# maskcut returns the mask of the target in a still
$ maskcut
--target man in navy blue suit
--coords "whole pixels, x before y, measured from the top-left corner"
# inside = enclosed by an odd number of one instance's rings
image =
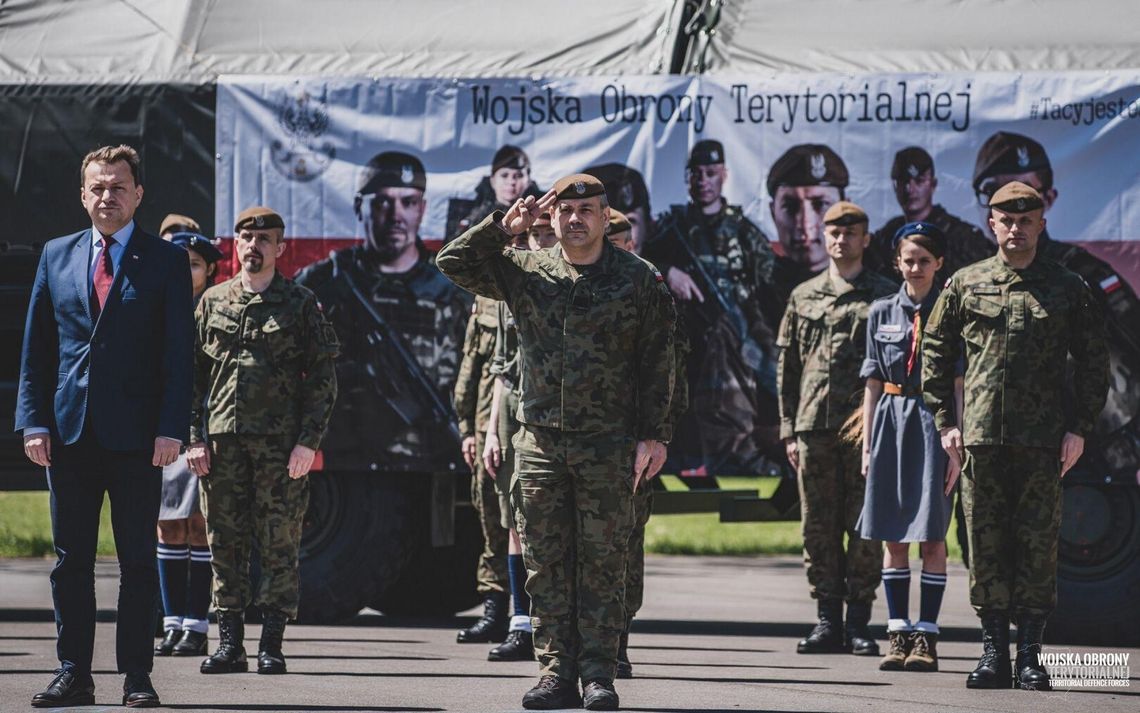
[[[58,559],[51,576],[57,626],[59,669],[50,685],[31,699],[35,708],[94,704],[94,685],[91,672],[95,627],[94,566],[100,514],[105,492],[111,499],[113,531],[121,572],[116,639],[117,669],[125,675],[123,704],[132,707],[156,707],[160,702],[151,684],[153,620],[158,587],[155,558],[162,467],[174,461],[189,432],[192,387],[193,331],[191,278],[184,250],[138,229],[132,218],[143,196],[137,151],[128,146],[101,148],[85,156],[81,170],[81,197],[93,227],[45,243],[33,287],[25,329],[15,427],[23,430],[25,451],[30,460],[47,468],[54,544]]]

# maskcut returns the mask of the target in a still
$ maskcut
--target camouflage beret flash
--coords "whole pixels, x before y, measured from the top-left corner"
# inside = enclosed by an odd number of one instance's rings
[[[553,188],[558,199],[582,199],[600,195],[605,196],[604,184],[597,178],[588,174],[573,174],[563,177],[554,183]]]
[[[1011,213],[1024,213],[1039,209],[1044,207],[1044,202],[1040,193],[1032,187],[1019,181],[1014,181],[1004,185],[994,193],[989,202],[989,207]]]
[[[828,186],[842,189],[847,187],[849,180],[848,170],[841,158],[828,146],[820,144],[802,144],[793,147],[783,154],[771,167],[767,181],[767,188],[770,196],[774,196],[779,186]]]
[[[285,225],[281,216],[270,208],[262,206],[255,206],[243,210],[238,216],[234,228],[235,235],[244,229],[251,229],[258,230],[275,228],[284,229]]]
[[[829,225],[846,226],[869,222],[868,217],[864,210],[854,203],[849,201],[841,201],[832,205],[825,213],[823,219],[824,224]]]

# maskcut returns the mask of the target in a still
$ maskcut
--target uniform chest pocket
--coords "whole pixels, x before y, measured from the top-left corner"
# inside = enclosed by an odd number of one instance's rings
[[[240,325],[240,317],[225,312],[219,311],[212,314],[208,317],[205,339],[202,349],[207,355],[216,360],[222,360],[237,344],[237,335]]]
[[[885,344],[898,344],[902,343],[906,335],[903,331],[884,331],[880,329],[874,332],[873,337],[875,341]]]
[[[828,330],[827,316],[829,311],[826,306],[816,303],[812,303],[802,308],[799,313],[797,336],[800,346],[801,352],[807,351],[814,348],[821,341]]]
[[[988,319],[994,319],[1001,315],[1005,305],[999,294],[994,296],[971,294],[966,297],[963,302],[963,307],[969,312],[977,316]]]
[[[266,342],[270,350],[276,358],[286,358],[299,352],[300,342],[298,331],[298,321],[296,313],[271,314],[262,324],[260,330],[260,335]]]
[[[1067,331],[1069,313],[1071,305],[1064,295],[1041,295],[1029,291],[1025,296],[1027,311],[1033,331],[1053,335]]]
[[[583,314],[601,331],[615,330],[615,334],[627,328],[637,326],[637,307],[632,284],[626,283],[619,285],[579,285],[575,290],[575,297],[572,301],[572,308],[575,312]],[[582,312],[579,302],[590,302],[586,312]],[[583,293],[582,297],[577,296],[579,292]]]

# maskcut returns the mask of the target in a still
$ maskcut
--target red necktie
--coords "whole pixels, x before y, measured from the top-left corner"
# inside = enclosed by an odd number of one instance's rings
[[[910,353],[907,360],[906,371],[907,378],[911,375],[912,371],[917,359],[917,355],[921,338],[921,321],[920,312],[916,309],[913,322],[913,333],[910,348]]]
[[[108,236],[103,236],[102,243],[103,247],[97,259],[97,263],[93,277],[93,289],[97,304],[97,311],[101,311],[105,305],[114,278],[114,268],[110,252],[110,246],[116,242]]]

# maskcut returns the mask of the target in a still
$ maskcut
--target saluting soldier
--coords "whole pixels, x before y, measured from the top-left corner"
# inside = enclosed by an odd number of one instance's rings
[[[859,655],[875,656],[880,652],[867,627],[880,577],[880,542],[861,539],[856,526],[863,506],[865,482],[861,474],[861,451],[840,438],[839,429],[854,410],[861,407],[863,390],[860,372],[865,352],[867,320],[871,301],[895,293],[894,283],[863,266],[862,257],[870,242],[867,214],[853,202],[841,201],[833,204],[822,217],[829,268],[792,291],[776,342],[782,349],[779,362],[780,434],[785,443],[788,460],[798,472],[805,560],[812,598],[817,599],[819,622],[797,648],[798,653],[850,652]],[[846,626],[843,615],[843,601],[847,602]]]
[[[1015,682],[1023,689],[1050,690],[1049,676],[1039,658],[1045,619],[1056,604],[1056,575],[1061,507],[1061,479],[1082,455],[1086,438],[1092,433],[1107,394],[1108,366],[1104,324],[1081,277],[1039,253],[1045,225],[1043,197],[1035,188],[1014,180],[992,194],[989,224],[998,242],[998,255],[963,269],[953,276],[935,304],[922,341],[924,398],[933,414],[949,459],[963,464],[962,495],[970,546],[970,598],[983,626],[983,654],[967,681],[968,688],[1008,688]],[[954,367],[965,353],[963,429],[957,427],[953,396]],[[1018,625],[1016,666],[1011,672],[1008,647],[1011,616]],[[1071,414],[1065,414],[1066,363],[1073,358]]]
[[[477,296],[467,325],[462,358],[454,393],[454,404],[458,418],[464,460],[472,470],[471,499],[479,518],[483,537],[483,548],[478,561],[476,575],[478,593],[484,597],[483,615],[475,624],[456,633],[458,643],[483,643],[502,640],[508,629],[508,535],[501,523],[502,517],[497,498],[494,478],[489,475],[481,457],[484,447],[491,413],[494,379],[491,370],[498,320],[498,301]]]
[[[202,674],[244,672],[248,667],[244,646],[244,607],[251,601],[248,569],[251,540],[255,538],[260,552],[261,578],[253,603],[262,610],[263,626],[258,652],[258,674],[282,674],[287,671],[281,643],[287,620],[297,615],[299,595],[298,552],[309,490],[307,477],[326,429],[337,393],[334,363],[339,344],[313,293],[280,275],[274,266],[285,250],[283,219],[273,209],[257,206],[239,213],[235,226],[235,251],[242,267],[238,275],[205,291],[196,309],[197,345],[195,354],[193,415],[187,459],[190,470],[200,478],[202,508],[205,515],[214,575],[214,604],[218,613],[219,647],[201,666]]]
[[[677,435],[686,442],[676,444],[675,453],[685,453],[681,467],[709,473],[756,473],[767,469],[765,457],[780,453],[775,422],[775,379],[774,328],[781,315],[782,303],[773,286],[775,256],[768,239],[744,214],[740,206],[729,204],[722,194],[728,175],[724,146],[717,140],[702,140],[693,146],[687,163],[686,176],[690,200],[686,206],[676,205],[656,220],[657,229],[643,253],[662,272],[684,318],[688,339],[694,350],[685,374],[693,400]]]
[[[620,635],[624,624],[624,580],[627,542],[633,525],[632,493],[663,464],[670,433],[668,418],[674,375],[672,299],[659,273],[641,258],[616,248],[604,237],[610,212],[602,183],[591,175],[577,174],[561,178],[543,198],[518,201],[506,214],[496,212],[440,251],[439,268],[460,286],[506,303],[516,318],[520,347],[524,357],[518,414],[522,427],[514,438],[517,473],[512,493],[527,566],[535,644],[542,680],[522,698],[526,709],[547,709],[584,706],[591,710],[615,710],[619,700],[613,686]],[[503,250],[512,236],[522,234],[545,211],[550,211],[559,245],[540,251]],[[579,695],[577,679],[583,680],[584,696]]]

